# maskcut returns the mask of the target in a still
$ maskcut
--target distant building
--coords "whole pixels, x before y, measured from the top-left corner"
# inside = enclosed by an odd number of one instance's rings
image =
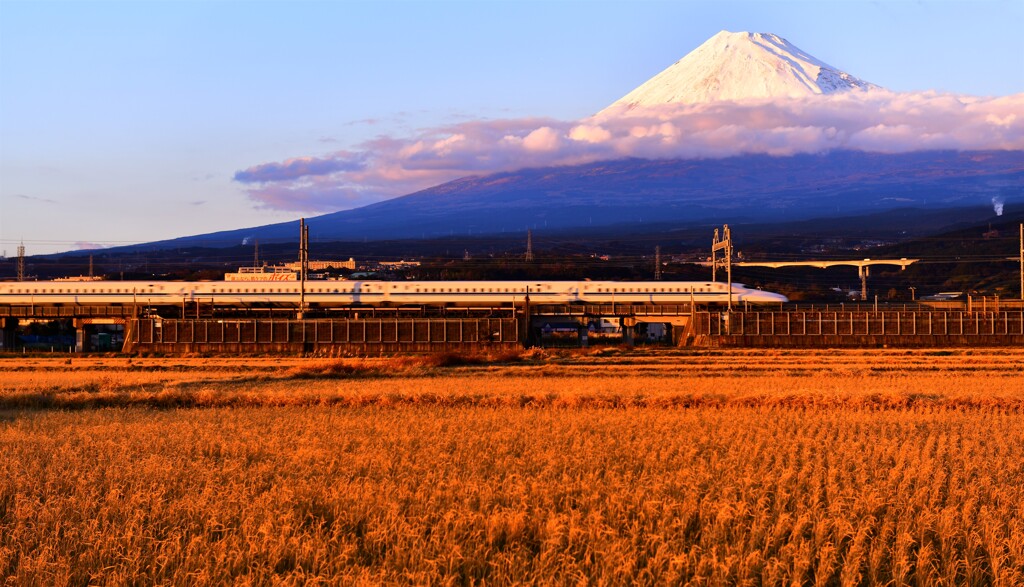
[[[295,281],[299,279],[298,272],[285,267],[271,266],[265,266],[263,267],[242,267],[235,273],[229,273],[225,274],[225,281]]]
[[[420,266],[422,263],[415,261],[409,261],[402,260],[398,261],[382,261],[378,263],[380,268],[394,270],[403,269]]]
[[[278,266],[242,267],[235,273],[225,273],[225,281],[295,281],[300,279],[301,263],[293,262]],[[322,271],[328,269],[347,269],[352,270],[356,269],[354,257],[346,261],[308,261],[308,271]],[[325,275],[318,275],[309,273],[306,278],[315,279],[323,279]]]
[[[350,258],[346,261],[337,260],[325,261],[308,261],[308,270],[315,271],[322,271],[328,269],[343,269],[356,270],[356,263],[354,258]],[[297,271],[301,270],[301,263],[297,262],[284,264],[287,269]]]

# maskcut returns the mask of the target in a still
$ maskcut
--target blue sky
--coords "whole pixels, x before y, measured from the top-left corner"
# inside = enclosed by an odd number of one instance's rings
[[[597,112],[722,30],[775,32],[831,65],[899,93],[929,90],[984,96],[1024,93],[1024,1],[923,2],[582,2],[51,2],[0,2],[0,250],[11,256],[22,239],[32,254],[77,248],[85,243],[122,244],[296,219],[303,211],[273,209],[232,178],[237,172],[267,163],[353,150],[379,137],[408,137],[428,129],[475,121],[540,118],[576,120]]]

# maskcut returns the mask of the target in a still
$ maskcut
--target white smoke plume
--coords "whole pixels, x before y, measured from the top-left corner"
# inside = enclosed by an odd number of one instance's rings
[[[471,121],[425,131],[407,138],[382,137],[360,145],[358,149],[260,164],[237,172],[234,179],[245,186],[250,198],[264,206],[283,210],[328,211],[352,208],[413,192],[464,176],[534,167],[569,165],[631,157],[652,159],[719,158],[743,154],[789,155],[842,149],[889,153],[929,150],[1024,150],[1024,93],[995,98],[936,93],[895,93],[883,90],[800,97],[606,110],[599,115],[576,121],[537,119]]]
[[[1004,208],[1005,200],[1002,196],[996,196],[991,199],[996,216],[1002,216]]]

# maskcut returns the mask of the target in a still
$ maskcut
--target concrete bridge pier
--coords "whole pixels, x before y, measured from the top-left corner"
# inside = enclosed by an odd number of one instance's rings
[[[87,327],[87,323],[85,319],[76,318],[73,322],[73,325],[75,329],[75,353],[83,353],[89,350],[90,337]]]
[[[632,316],[624,316],[620,319],[623,339],[623,343],[628,347],[633,347],[635,343],[636,318]]]
[[[19,322],[17,318],[2,318],[2,346],[5,351],[14,351],[17,341],[17,331]]]

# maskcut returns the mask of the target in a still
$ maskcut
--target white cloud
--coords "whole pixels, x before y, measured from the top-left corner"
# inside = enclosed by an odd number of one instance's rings
[[[717,158],[756,152],[780,156],[845,149],[892,153],[934,149],[982,150],[987,149],[1024,150],[1024,94],[992,98],[926,92],[901,94],[880,90],[769,100],[664,106],[613,111],[579,121],[540,119],[470,121],[404,138],[384,137],[363,145],[357,152],[341,152],[322,157],[297,157],[281,163],[265,163],[237,173],[236,178],[244,179],[251,198],[266,206],[282,209],[321,211],[344,209],[405,194],[463,176],[532,167],[575,164],[626,157],[652,158]]]
[[[569,133],[569,138],[576,141],[591,143],[599,143],[607,141],[612,137],[611,133],[606,129],[599,125],[583,124],[572,127]]]
[[[552,128],[546,126],[537,129],[529,133],[522,141],[523,148],[529,151],[540,151],[551,152],[557,150],[561,142],[561,137],[559,132]]]

